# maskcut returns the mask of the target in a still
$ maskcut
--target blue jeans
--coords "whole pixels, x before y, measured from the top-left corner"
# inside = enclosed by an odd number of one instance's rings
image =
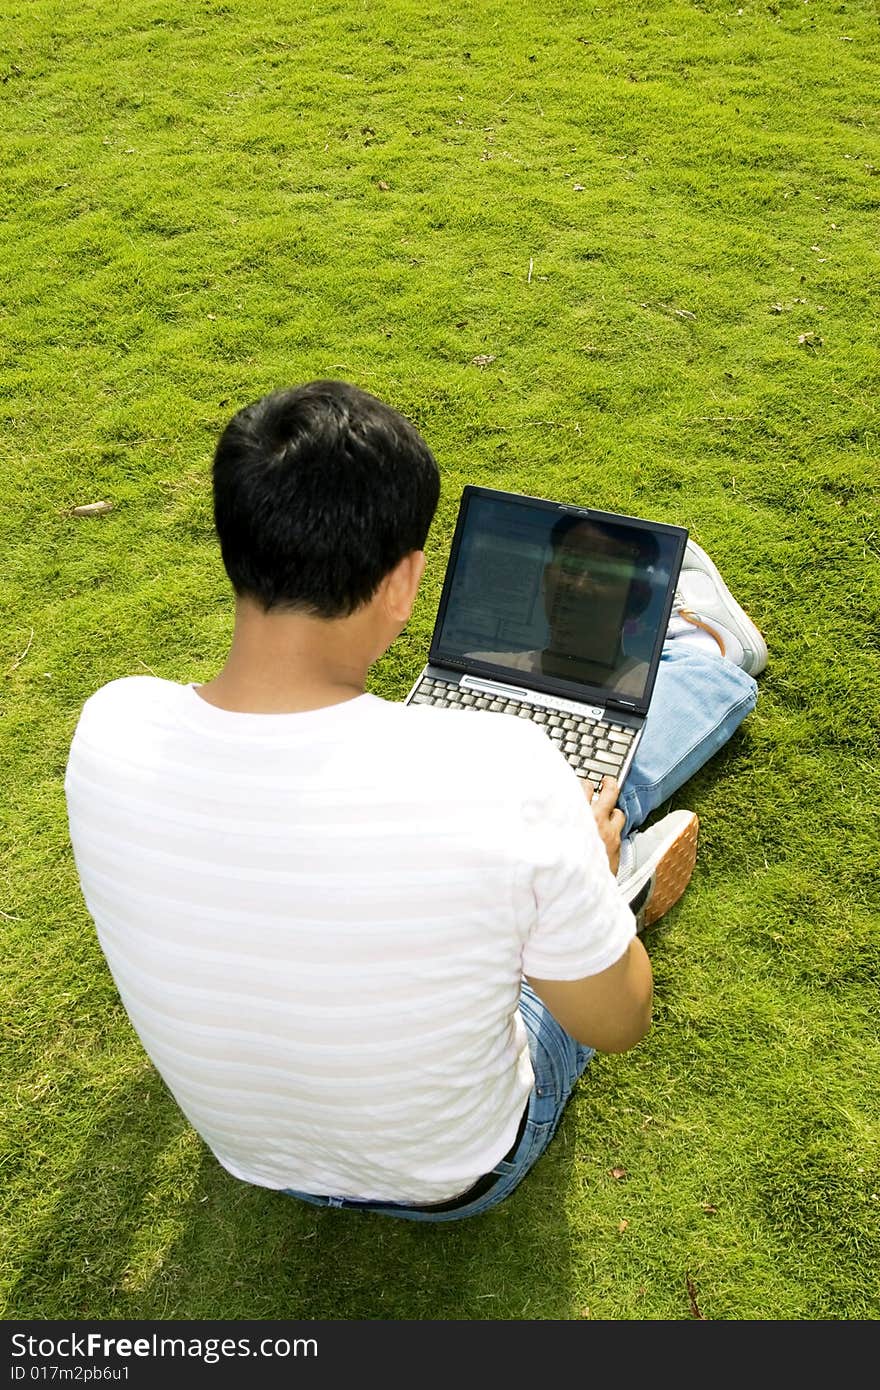
[[[623,836],[643,824],[647,817],[689,779],[725,744],[755,705],[758,688],[754,679],[729,660],[689,649],[678,639],[664,645],[646,724],[618,805],[626,815]]]
[[[644,823],[648,816],[692,776],[728,740],[755,704],[758,690],[754,679],[728,660],[699,652],[676,640],[665,644],[645,728],[619,802],[626,815],[624,835]],[[574,1086],[595,1053],[567,1034],[524,981],[520,1001],[535,1077],[525,1128],[516,1150],[492,1170],[498,1180],[474,1200],[450,1211],[314,1195],[289,1190],[287,1194],[315,1205],[357,1209],[422,1222],[454,1221],[484,1213],[505,1199],[528,1173],[554,1136]]]

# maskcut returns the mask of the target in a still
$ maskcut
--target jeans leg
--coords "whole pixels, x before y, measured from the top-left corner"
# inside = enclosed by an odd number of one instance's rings
[[[757,684],[751,676],[725,658],[690,649],[684,644],[669,641],[664,646],[648,716],[619,804],[626,817],[623,835],[643,824],[647,817],[694,774],[727,741],[757,702]]]
[[[549,1132],[545,1144],[556,1131],[577,1082],[595,1055],[595,1049],[579,1042],[567,1033],[524,979],[520,996],[520,1010],[526,1028],[535,1081],[529,1112],[530,1120],[547,1126]]]

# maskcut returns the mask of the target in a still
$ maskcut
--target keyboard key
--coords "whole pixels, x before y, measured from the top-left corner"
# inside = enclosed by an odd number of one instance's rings
[[[594,758],[586,761],[585,766],[591,771],[597,773],[600,777],[606,775],[615,776],[620,764],[613,764],[604,762]]]

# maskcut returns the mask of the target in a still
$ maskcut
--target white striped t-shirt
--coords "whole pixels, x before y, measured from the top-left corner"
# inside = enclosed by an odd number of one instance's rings
[[[634,932],[634,918],[620,898],[581,785],[540,728],[511,716],[398,705],[367,695],[307,713],[251,714],[218,710],[189,686],[138,675],[113,681],[86,701],[73,738],[65,781],[71,839],[85,901],[132,1026],[181,1109],[226,1169],[240,1179],[271,1188],[402,1202],[440,1202],[464,1190],[495,1164],[511,1145],[533,1078],[518,999],[522,975],[571,980],[604,970],[623,954]]]

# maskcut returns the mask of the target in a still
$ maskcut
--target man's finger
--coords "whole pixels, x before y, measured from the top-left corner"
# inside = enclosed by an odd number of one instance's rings
[[[603,777],[598,791],[594,799],[600,802],[602,809],[611,809],[617,801],[620,789],[618,784],[614,778],[609,776]]]

